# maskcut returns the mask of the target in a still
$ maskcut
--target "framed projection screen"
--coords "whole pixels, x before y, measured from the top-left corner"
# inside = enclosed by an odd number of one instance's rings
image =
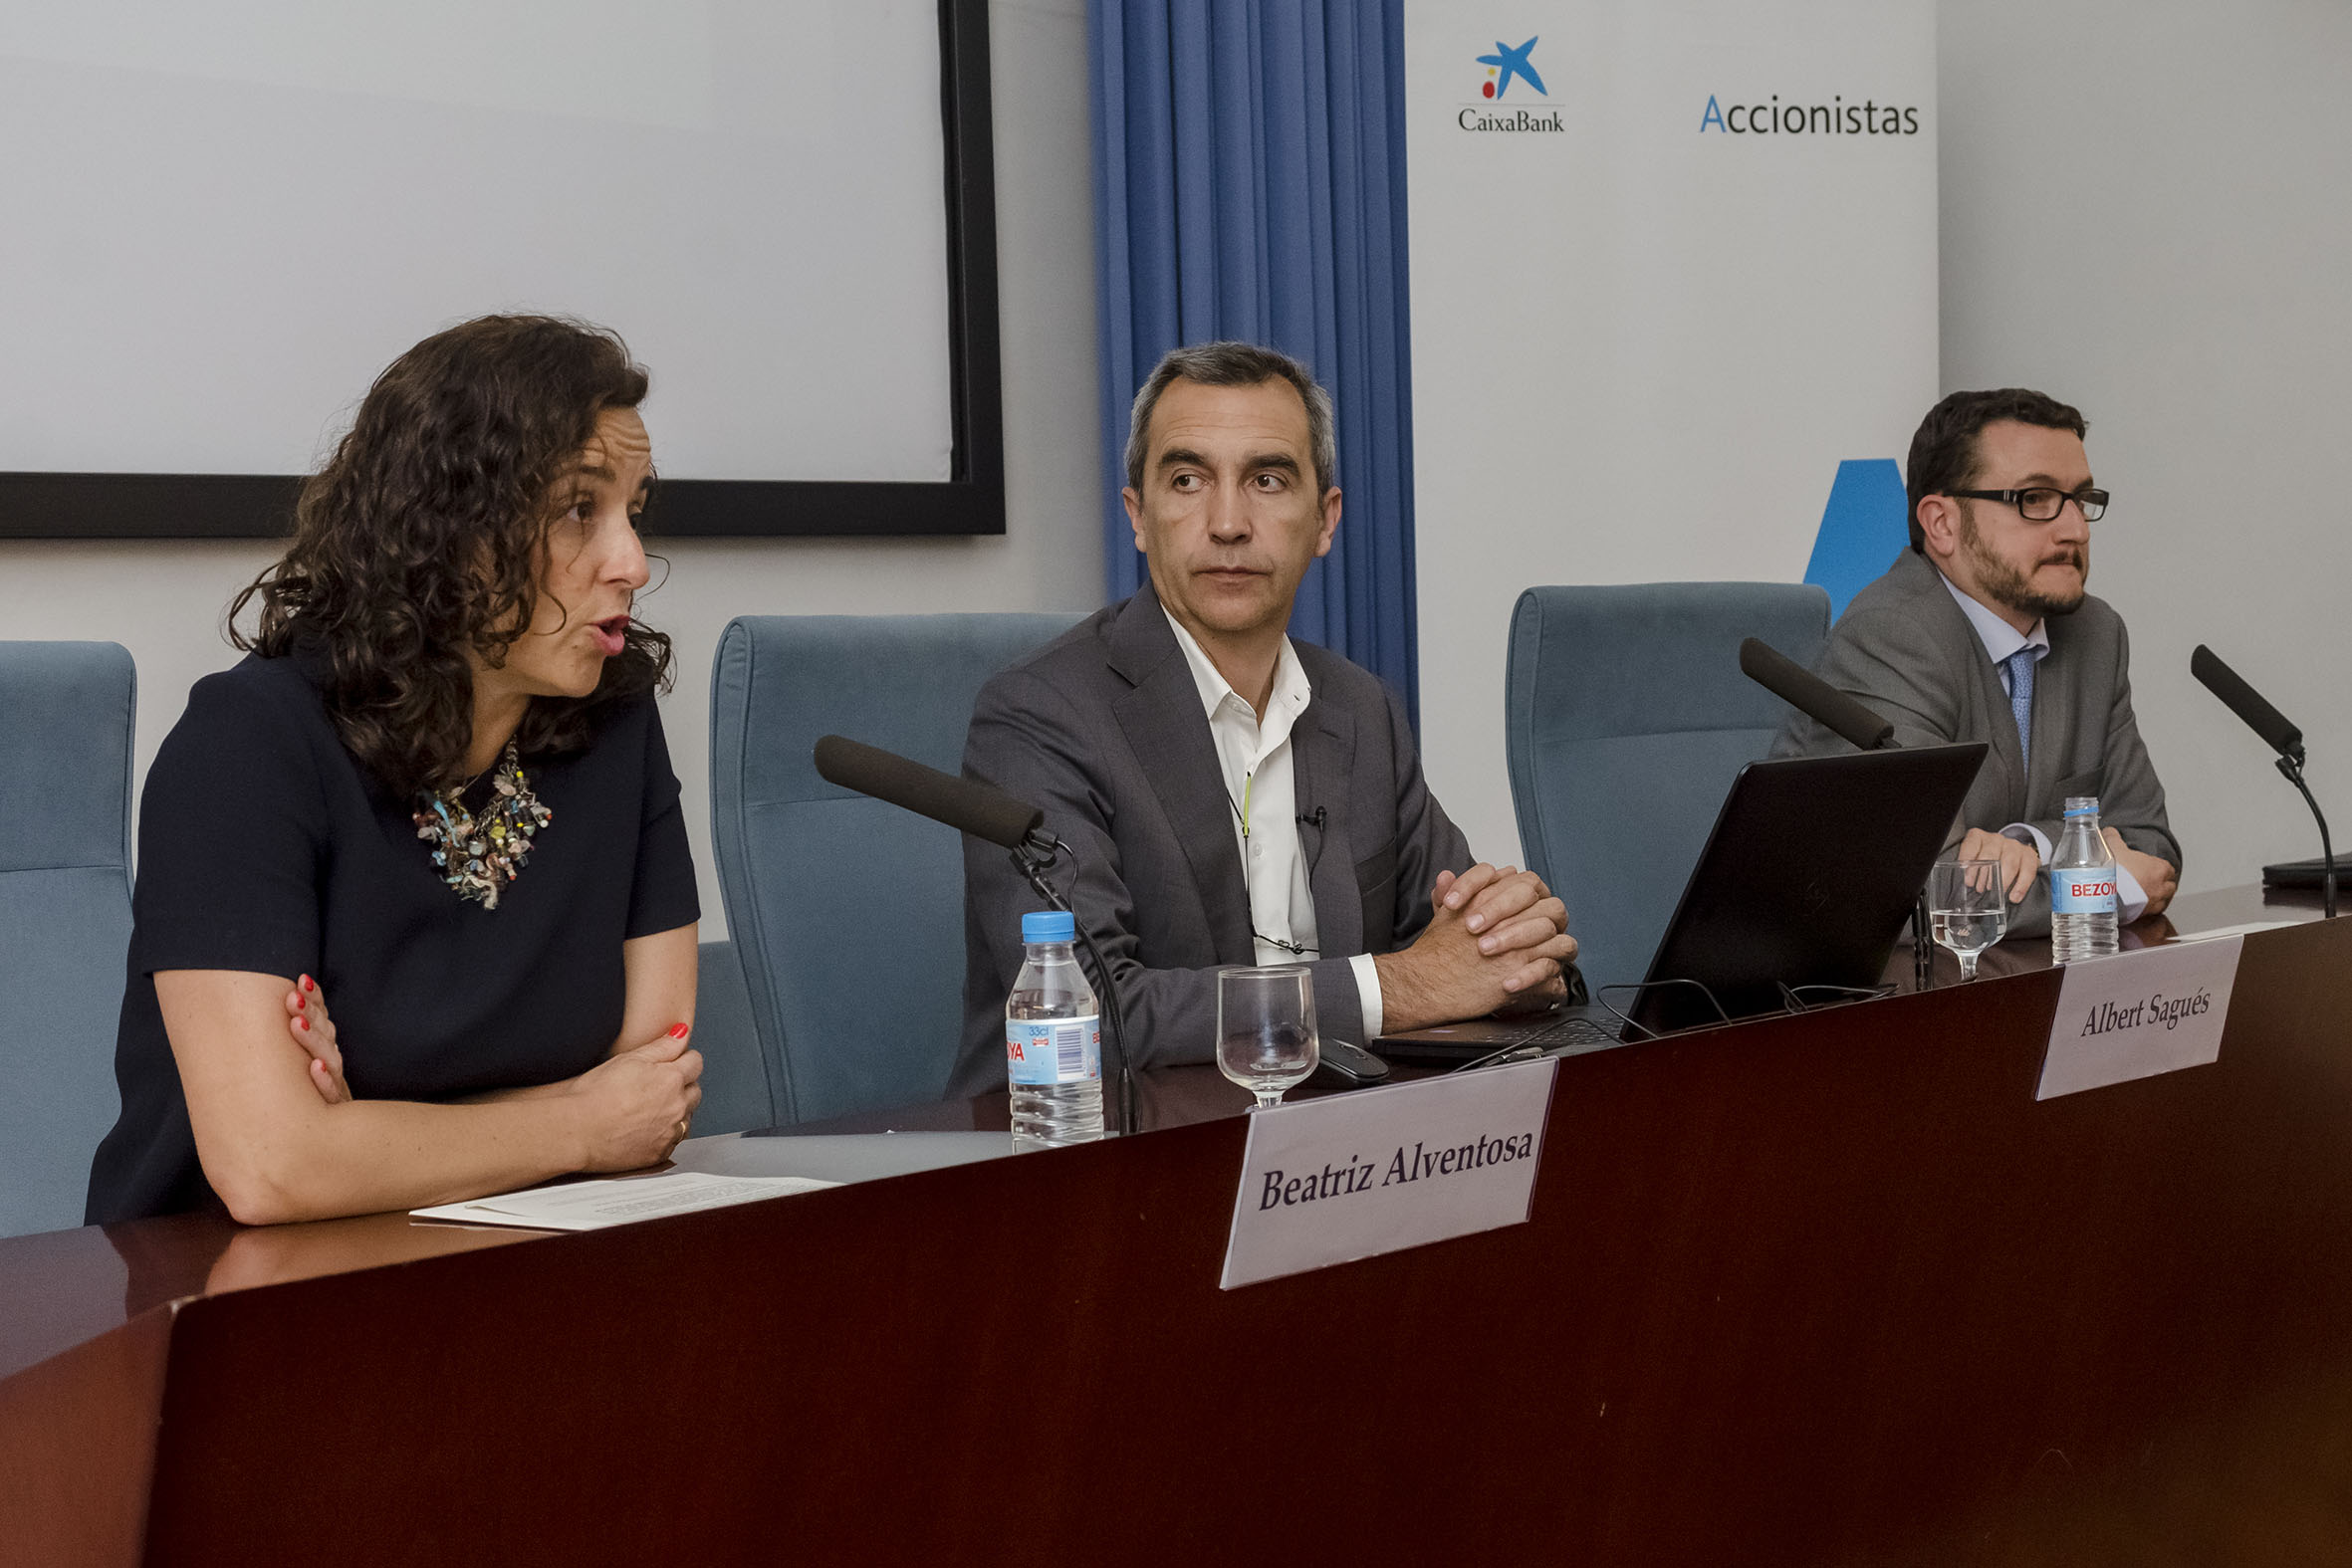
[[[668,536],[1001,535],[1005,521],[987,0],[406,0],[398,7],[319,7],[314,0],[0,0],[0,197],[11,239],[0,251],[0,538],[258,538],[285,534],[302,475],[317,468],[376,373],[413,342],[460,320],[506,310],[570,315],[617,330],[653,374],[645,412],[661,474],[647,529]]]

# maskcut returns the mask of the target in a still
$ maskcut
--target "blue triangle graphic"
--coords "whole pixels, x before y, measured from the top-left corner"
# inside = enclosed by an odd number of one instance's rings
[[[1859,589],[1882,574],[1908,543],[1907,496],[1899,465],[1892,459],[1841,460],[1802,581],[1823,587],[1829,594],[1833,621]]]

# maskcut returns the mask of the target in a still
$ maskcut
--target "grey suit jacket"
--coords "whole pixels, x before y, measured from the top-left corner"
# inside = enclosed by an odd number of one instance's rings
[[[1887,572],[1857,593],[1833,628],[1816,673],[1893,724],[1902,747],[1981,741],[1993,748],[1964,801],[1949,848],[1970,828],[1997,830],[2013,822],[2028,822],[2056,843],[2065,796],[2098,796],[2102,826],[2117,828],[2130,847],[2181,866],[2181,850],[2167,820],[2164,792],[2137,730],[2128,681],[2128,639],[2122,619],[2104,600],[2087,596],[2075,612],[2045,620],[2051,647],[2036,668],[2028,773],[2000,673],[1931,560],[1906,548]],[[1822,755],[1852,749],[1803,715],[1792,713],[1774,742],[1771,757]],[[2046,932],[2049,912],[2045,878],[2011,913],[2010,934],[2029,936]]]
[[[1046,827],[1073,848],[1077,866],[1058,865],[1055,877],[1117,977],[1136,1066],[1213,1058],[1217,967],[1256,963],[1247,889],[1214,741],[1189,667],[1149,584],[988,681],[976,701],[964,771],[1046,810]],[[1425,788],[1402,704],[1372,675],[1324,648],[1294,644],[1313,696],[1292,732],[1295,801],[1299,824],[1322,957],[1310,963],[1320,1031],[1361,1042],[1360,1003],[1348,955],[1390,952],[1410,942],[1431,919],[1430,890],[1440,869],[1463,870],[1473,863],[1466,840]],[[999,847],[966,837],[966,1030],[948,1092],[965,1096],[1004,1085],[1004,1004],[1023,960],[1020,915],[1044,906]]]

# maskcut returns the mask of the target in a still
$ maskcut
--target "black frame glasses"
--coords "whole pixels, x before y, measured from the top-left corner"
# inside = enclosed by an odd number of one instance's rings
[[[2004,490],[1959,490],[1948,493],[1954,497],[1998,502],[2014,507],[2027,522],[2052,522],[2059,517],[2067,500],[2076,502],[2086,523],[2098,521],[2104,514],[2110,493],[2094,486],[2070,493],[2051,486]]]
[[[1319,958],[1319,948],[1269,936],[1256,930],[1253,925],[1254,940],[1273,947],[1295,958],[1304,959]]]

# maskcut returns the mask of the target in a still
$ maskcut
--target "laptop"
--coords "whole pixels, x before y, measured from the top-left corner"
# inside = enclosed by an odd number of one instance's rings
[[[1864,994],[1877,988],[1930,870],[1943,848],[1989,747],[1971,744],[1750,763],[1736,778],[1637,993],[1614,995],[1627,1022],[1597,1001],[1527,1018],[1485,1018],[1380,1036],[1370,1048],[1387,1059],[1415,1065],[1460,1064],[1519,1046],[1567,1053],[1787,1009],[1783,989],[1826,988]]]
[[[2265,888],[2318,889],[2323,885],[2328,862],[2323,857],[2305,860],[2266,865],[2261,868],[2261,883]],[[2334,868],[2339,887],[2352,891],[2352,852],[2335,860]]]

